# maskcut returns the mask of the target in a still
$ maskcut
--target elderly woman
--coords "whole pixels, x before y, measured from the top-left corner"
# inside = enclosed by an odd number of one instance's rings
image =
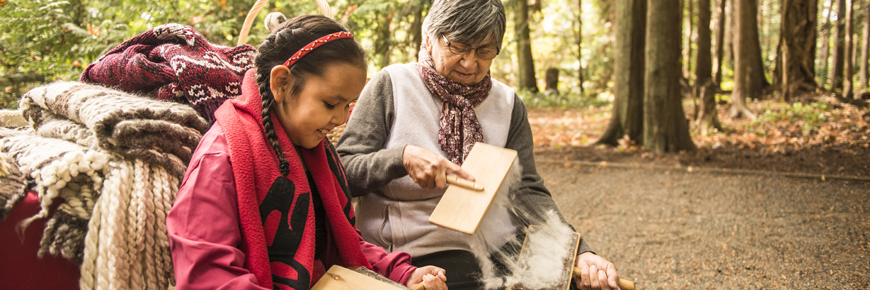
[[[480,276],[481,270],[471,251],[469,235],[430,224],[428,218],[446,188],[445,173],[473,179],[459,166],[476,141],[516,150],[523,169],[521,185],[514,195],[514,203],[525,205],[534,210],[532,220],[541,220],[545,212],[558,209],[536,170],[532,152],[533,140],[525,106],[510,87],[490,77],[490,66],[500,50],[505,29],[505,12],[501,0],[442,0],[434,2],[423,24],[424,40],[418,63],[389,66],[372,78],[363,91],[336,149],[344,162],[351,192],[359,197],[358,226],[366,240],[390,251],[405,251],[412,255],[413,264],[438,266],[446,269],[448,286],[452,289],[480,289],[481,285],[476,278]],[[611,263],[593,253],[586,243],[582,242],[577,266],[585,270],[582,279],[575,279],[576,286],[585,289],[616,289],[617,271]]]

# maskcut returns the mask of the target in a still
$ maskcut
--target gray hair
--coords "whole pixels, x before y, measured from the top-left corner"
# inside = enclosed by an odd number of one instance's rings
[[[424,21],[422,27],[423,31],[434,43],[442,34],[454,41],[471,45],[478,45],[489,37],[493,38],[497,49],[500,49],[505,32],[506,21],[505,10],[501,0],[435,0]]]

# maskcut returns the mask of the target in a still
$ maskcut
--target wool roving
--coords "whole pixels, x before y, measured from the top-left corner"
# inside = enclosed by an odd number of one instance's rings
[[[116,88],[124,91],[155,95],[160,100],[187,103],[208,120],[209,124],[213,123],[213,113],[225,100],[234,98],[240,94],[241,82],[245,72],[252,67],[256,50],[249,45],[230,47],[210,44],[202,35],[191,27],[179,24],[164,24],[144,32],[122,43],[109,51],[97,61],[87,66],[81,76],[80,81]]]
[[[208,129],[208,124],[197,112],[187,105],[151,99],[104,87],[76,82],[57,82],[32,89],[24,95],[19,104],[24,116],[33,126],[41,136],[69,140],[90,148],[98,148],[133,159],[140,158],[149,163],[162,165],[175,175],[183,175],[190,157],[203,133]]]

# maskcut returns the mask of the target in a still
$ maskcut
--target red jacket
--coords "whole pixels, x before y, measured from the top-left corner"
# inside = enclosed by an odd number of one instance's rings
[[[203,137],[193,156],[172,209],[167,217],[167,225],[176,277],[176,288],[180,290],[187,289],[268,289],[259,286],[255,276],[244,266],[245,254],[239,247],[241,240],[238,206],[236,196],[236,187],[230,162],[229,151],[226,138],[220,125],[216,123]],[[387,273],[391,280],[404,284],[416,268],[410,264],[410,256],[403,252],[386,253],[384,249],[364,241],[357,232],[360,248],[377,273]],[[317,262],[312,284],[316,282],[325,272],[323,264],[331,264],[335,261]],[[326,247],[323,258],[336,257],[331,252],[334,247]]]

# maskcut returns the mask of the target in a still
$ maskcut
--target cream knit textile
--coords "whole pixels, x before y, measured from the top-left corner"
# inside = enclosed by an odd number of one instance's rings
[[[139,158],[151,163],[162,165],[176,175],[183,175],[192,153],[202,135],[208,128],[208,123],[194,110],[188,105],[161,101],[95,85],[73,82],[57,82],[32,89],[24,95],[20,102],[20,109],[25,117],[41,136],[64,139],[92,148],[98,148],[125,156]]]
[[[22,98],[18,115],[23,115],[30,127],[14,129],[0,128],[0,157],[6,157],[6,168],[17,169],[40,197],[42,211],[18,225],[21,231],[35,219],[48,217],[49,208],[56,197],[64,198],[63,202],[46,224],[38,255],[42,256],[46,252],[78,261],[81,265],[80,289],[173,289],[174,275],[165,220],[174,200],[191,154],[209,125],[188,105],[153,100],[98,86],[72,82],[58,82],[33,89]],[[0,127],[21,127],[8,122],[0,123]],[[9,199],[9,208],[16,201]]]

